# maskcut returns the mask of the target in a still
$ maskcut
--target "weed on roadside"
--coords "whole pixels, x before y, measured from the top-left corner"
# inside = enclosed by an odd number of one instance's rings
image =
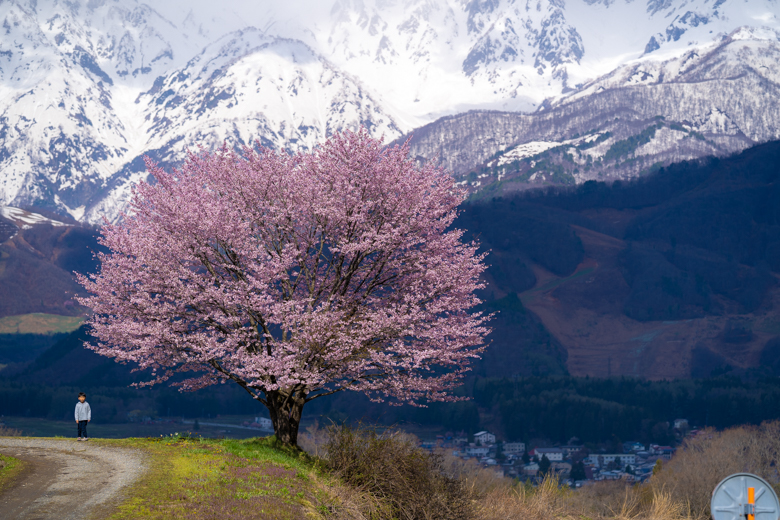
[[[12,485],[18,475],[21,473],[25,466],[24,462],[18,459],[0,454],[0,493],[6,488]]]

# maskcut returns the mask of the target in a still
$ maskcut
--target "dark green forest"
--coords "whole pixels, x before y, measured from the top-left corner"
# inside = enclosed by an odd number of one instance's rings
[[[622,440],[635,440],[665,444],[673,440],[670,424],[677,418],[687,419],[692,426],[724,428],[740,424],[757,424],[780,417],[780,380],[774,377],[751,380],[725,376],[713,378],[666,381],[652,381],[630,378],[611,378],[607,379],[559,377],[504,379],[482,379],[475,383],[473,393],[475,404],[496,411],[500,417],[508,438],[516,439],[545,438],[561,442],[575,436],[586,442],[605,442],[614,436]]]
[[[722,428],[780,418],[780,377],[765,377],[753,379],[730,376],[668,381],[650,381],[632,378],[577,378],[563,375],[509,378],[473,377],[463,386],[461,394],[473,398],[465,402],[433,404],[426,408],[398,407],[373,403],[361,395],[349,392],[311,403],[304,411],[305,417],[338,421],[358,420],[399,425],[411,423],[454,431],[474,432],[487,427],[501,429],[507,440],[547,439],[556,442],[565,442],[573,436],[590,443],[609,442],[615,439],[667,443],[674,439],[670,424],[676,418],[686,418],[693,426]],[[143,380],[144,374],[132,373],[130,367],[99,356],[81,347],[87,336],[84,327],[62,339],[18,374],[0,379],[0,414],[61,419],[70,418],[77,391],[85,391],[102,422],[125,422],[129,411],[140,410],[161,417],[213,417],[219,414],[264,414],[264,409],[236,386],[221,385],[191,393],[182,393],[168,386],[141,389],[130,387],[131,382]],[[489,423],[482,422],[487,413],[491,418]]]

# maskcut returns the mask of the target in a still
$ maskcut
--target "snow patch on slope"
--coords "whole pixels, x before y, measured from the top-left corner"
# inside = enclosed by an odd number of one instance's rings
[[[28,229],[37,224],[49,224],[55,227],[69,226],[70,225],[56,220],[50,219],[40,214],[9,206],[2,206],[0,209],[0,215],[11,221],[19,227],[23,229]]]

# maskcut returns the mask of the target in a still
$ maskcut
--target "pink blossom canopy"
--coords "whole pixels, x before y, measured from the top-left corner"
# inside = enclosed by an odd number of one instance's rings
[[[286,388],[303,388],[308,400],[344,389],[363,391],[377,400],[389,395],[401,402],[451,399],[449,392],[483,349],[487,317],[471,310],[481,302],[474,294],[484,267],[477,243],[462,243],[463,231],[450,229],[464,195],[447,172],[432,166],[417,167],[408,157],[408,145],[386,149],[364,130],[335,135],[315,151],[292,156],[287,153],[246,148],[239,155],[225,147],[217,153],[191,153],[181,169],[168,173],[147,159],[147,166],[157,183],[136,186],[129,215],[120,224],[103,226],[101,241],[111,252],[98,255],[102,263],[100,274],[79,279],[91,295],[81,301],[93,309],[92,334],[100,340],[90,349],[154,372],[150,384],[169,379],[175,372],[199,372],[179,385],[191,390],[221,381],[234,380],[262,402],[262,394]]]

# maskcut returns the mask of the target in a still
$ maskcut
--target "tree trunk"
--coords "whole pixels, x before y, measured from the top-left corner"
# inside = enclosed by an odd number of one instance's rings
[[[266,393],[266,399],[275,434],[278,441],[285,445],[297,448],[297,440],[299,427],[302,414],[302,410],[305,403],[305,395],[301,390],[291,391],[280,390]]]

